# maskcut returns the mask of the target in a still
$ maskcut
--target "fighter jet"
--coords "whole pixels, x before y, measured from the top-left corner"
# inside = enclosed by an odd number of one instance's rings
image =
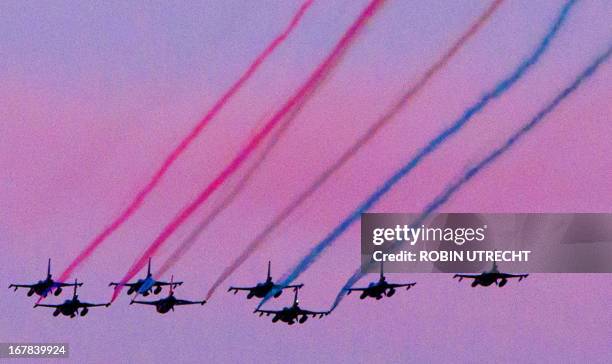
[[[455,274],[453,278],[459,278],[459,282],[464,278],[469,278],[473,279],[471,286],[475,287],[479,285],[484,286],[489,286],[495,283],[498,287],[502,287],[507,284],[509,278],[518,278],[520,281],[528,276],[528,274],[518,274],[518,275],[499,272],[496,262],[494,262],[491,271],[486,271],[480,274],[468,275],[470,274]]]
[[[175,298],[174,293],[174,284],[170,284],[170,291],[168,296],[162,299],[154,301],[140,301],[132,300],[129,304],[135,304],[133,303],[148,305],[152,305],[156,307],[156,311],[161,314],[165,314],[171,310],[174,311],[174,306],[184,305],[199,304],[203,305],[207,302],[205,300],[201,301],[194,301],[182,300]],[[173,283],[173,276],[170,282]]]
[[[266,281],[259,283],[255,286],[251,287],[229,287],[228,292],[233,291],[236,295],[240,290],[249,291],[247,295],[247,299],[250,299],[254,297],[262,298],[266,297],[268,293],[274,289],[278,289],[278,291],[274,294],[274,298],[278,298],[282,293],[282,289],[293,288],[301,288],[303,284],[283,286],[278,285],[273,282],[271,275],[271,262],[269,261]]]
[[[107,307],[110,306],[110,302],[105,304],[94,304],[80,301],[77,294],[77,287],[83,284],[77,282],[76,278],[74,285],[74,291],[72,299],[66,300],[61,304],[53,305],[55,304],[35,304],[34,307],[40,307],[38,306],[55,308],[55,311],[53,312],[53,316],[58,316],[60,313],[65,316],[69,316],[70,318],[74,318],[79,313],[79,309],[81,309],[80,316],[85,316],[89,312],[89,308],[94,307],[98,307],[103,306]]]
[[[14,288],[15,292],[19,288],[30,288],[26,296],[31,296],[36,293],[38,296],[45,297],[54,289],[54,295],[56,296],[60,295],[62,291],[62,287],[75,286],[75,284],[71,283],[67,283],[57,282],[52,279],[51,268],[51,260],[49,257],[48,263],[47,276],[45,280],[39,280],[37,283],[28,285],[29,284],[10,284],[8,288]],[[82,286],[82,283],[77,284]]]
[[[403,284],[388,283],[384,275],[383,264],[381,261],[380,279],[376,282],[371,282],[368,287],[358,288],[347,288],[347,295],[354,291],[361,291],[360,299],[364,299],[368,297],[376,298],[376,300],[382,299],[383,295],[390,297],[394,295],[397,289],[395,288],[406,287],[406,291],[407,290],[416,285],[416,282]]]
[[[147,275],[144,279],[139,279],[135,282],[123,284],[129,288],[126,294],[130,295],[135,292],[146,297],[152,292],[155,295],[159,294],[162,290],[162,286],[171,286],[171,288],[175,288],[183,284],[183,282],[175,282],[171,284],[167,282],[158,281],[153,278],[151,271],[151,258],[149,258],[148,266]],[[120,283],[111,282],[108,286],[118,286]]]
[[[324,312],[304,310],[299,307],[298,292],[299,288],[294,288],[295,292],[294,300],[292,306],[286,307],[281,310],[276,311],[270,310],[262,310],[256,309],[253,313],[259,313],[261,317],[265,314],[267,316],[274,315],[271,322],[278,322],[279,320],[288,324],[289,325],[293,325],[296,321],[302,325],[307,320],[309,316],[322,318],[322,317],[327,315],[332,311],[324,311]]]

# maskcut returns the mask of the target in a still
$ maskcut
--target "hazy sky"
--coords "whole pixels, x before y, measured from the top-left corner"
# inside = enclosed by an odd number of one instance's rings
[[[164,158],[269,41],[285,27],[300,1],[123,2],[119,1],[2,1],[0,13],[0,283],[33,281],[43,277],[47,257],[52,257],[56,276],[75,257],[83,246],[121,211]],[[150,307],[135,307],[123,296],[111,308],[93,310],[83,319],[53,318],[49,309],[35,309],[23,291],[0,290],[0,341],[70,341],[74,362],[177,360],[185,362],[218,361],[326,362],[419,361],[572,361],[607,362],[612,355],[612,311],[610,307],[611,275],[534,275],[500,289],[473,289],[444,275],[391,275],[390,280],[415,279],[419,285],[388,300],[368,302],[349,296],[332,316],[293,328],[253,315],[254,302],[219,291],[206,306],[182,307],[162,317]],[[425,70],[488,5],[489,1],[390,1],[370,23],[324,87],[311,100],[241,196],[210,226],[194,249],[171,273],[187,283],[176,291],[179,298],[201,299],[216,277],[260,229],[368,127]],[[507,1],[480,32],[406,109],[271,237],[266,246],[229,279],[228,284],[251,284],[264,278],[267,259],[272,259],[273,276],[279,277],[391,173],[529,54],[549,27],[564,1]],[[118,279],[172,217],[214,177],[252,133],[308,76],[362,9],[366,1],[321,1],[317,1],[295,32],[179,160],[139,212],[101,247],[74,275],[86,283],[80,291],[81,299],[106,302],[111,293],[107,282]],[[612,65],[607,64],[517,146],[455,196],[444,211],[479,212],[612,212],[610,173],[612,169]],[[450,181],[525,122],[612,41],[611,1],[579,1],[548,52],[516,86],[472,120],[471,124],[422,163],[373,210],[381,212],[417,212]],[[304,308],[326,309],[346,278],[359,263],[359,228],[355,225],[299,280],[307,284],[300,297]],[[154,263],[167,256],[225,193],[224,188],[169,240]],[[267,307],[281,307],[291,302],[287,294]]]

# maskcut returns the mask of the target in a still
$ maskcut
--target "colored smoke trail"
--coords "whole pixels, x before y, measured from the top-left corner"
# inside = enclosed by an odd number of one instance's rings
[[[183,241],[172,253],[170,257],[163,263],[161,268],[153,276],[160,278],[185,255],[193,246],[203,232],[215,219],[218,216],[225,211],[248,184],[250,180],[280,140],[289,127],[297,117],[305,104],[307,104],[310,98],[322,85],[329,76],[331,72],[339,62],[342,56],[341,55],[334,63],[319,83],[309,91],[308,95],[291,112],[281,124],[271,137],[270,140],[256,160],[248,169],[235,186],[231,190],[227,196],[198,224]]]
[[[283,278],[279,286],[288,285],[310,266],[320,254],[348,229],[353,223],[359,220],[360,214],[368,210],[377,202],[411,171],[419,164],[422,159],[437,149],[442,143],[455,134],[476,114],[482,110],[491,100],[499,97],[514,85],[540,58],[565,21],[576,0],[568,0],[553,24],[534,52],[517,67],[511,75],[501,81],[491,90],[484,94],[480,100],[468,108],[461,117],[435,137],[401,168],[397,171],[376,190],[323,239],[287,274]],[[277,290],[273,290],[257,306],[261,307]]]
[[[141,206],[147,196],[156,186],[170,167],[196,138],[207,124],[214,118],[223,107],[243,86],[257,70],[262,63],[279,47],[294,29],[295,29],[306,12],[311,6],[314,0],[306,0],[297,11],[289,24],[283,32],[277,36],[249,66],[245,72],[225,93],[214,105],[203,118],[167,157],[161,166],[143,189],[141,189],[135,198],[121,214],[86,246],[86,247],[70,264],[61,275],[59,279],[62,282],[67,280],[75,269],[86,259],[115,231],[124,223],[128,220],[131,215]]]
[[[299,195],[268,224],[247,246],[243,251],[219,276],[208,291],[205,299],[209,300],[217,288],[256,251],[278,226],[284,222],[288,217],[312,195],[365,145],[404,107],[407,102],[418,95],[431,78],[447,65],[450,60],[484,24],[505,0],[495,0],[454,44],[448,49],[446,53],[429,68],[421,77],[418,82],[406,91],[385,114],[381,117],[342,154],[335,162],[316,178],[314,182],[304,191]]]
[[[274,115],[265,125],[236,156],[224,170],[190,203],[171,221],[145,251],[141,257],[133,264],[115,289],[111,301],[115,300],[126,282],[130,279],[145,265],[147,261],[184,221],[203,203],[207,200],[210,195],[226,181],[251,154],[264,139],[283,118],[289,112],[307,96],[311,90],[326,74],[329,68],[334,65],[336,59],[351,45],[352,41],[367,22],[382,6],[385,0],[372,0],[342,37],[328,56],[317,68],[300,88]]]
[[[294,118],[294,114],[288,117],[290,120],[281,124],[279,128],[273,134],[263,150],[258,157],[236,184],[225,198],[210,212],[201,221],[172,253],[168,259],[164,262],[160,268],[153,276],[157,278],[161,277],[183,257],[191,248],[195,244],[202,233],[215,219],[218,216],[229,207],[234,200],[247,185],[254,174],[265,160],[281,138],[290,125]]]
[[[548,104],[541,110],[528,122],[512,135],[499,147],[495,149],[479,162],[469,167],[465,173],[455,182],[446,187],[423,211],[415,221],[411,225],[412,228],[419,226],[434,212],[443,205],[465,184],[485,168],[505,153],[538,124],[562,102],[566,98],[570,95],[586,80],[591,77],[604,62],[608,60],[612,53],[612,45],[610,45],[605,53],[600,55],[567,87],[563,90]],[[346,289],[351,287],[364,275],[359,268],[347,281],[338,294],[330,310],[335,309],[345,295]],[[397,242],[392,244],[390,251],[392,251],[398,246]],[[370,261],[370,265],[376,262]]]

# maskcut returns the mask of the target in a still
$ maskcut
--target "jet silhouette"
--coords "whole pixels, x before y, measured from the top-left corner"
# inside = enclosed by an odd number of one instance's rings
[[[149,258],[147,273],[147,276],[143,279],[139,279],[135,282],[131,283],[126,283],[123,285],[129,287],[126,295],[130,295],[135,292],[143,296],[148,296],[151,292],[156,295],[162,291],[162,286],[171,286],[171,288],[175,288],[183,284],[183,282],[175,282],[173,283],[158,281],[153,278],[151,271],[151,258]],[[111,282],[108,286],[116,286],[120,285],[120,283]]]
[[[45,297],[54,289],[54,296],[59,296],[62,291],[62,287],[75,286],[75,284],[71,283],[67,283],[57,282],[52,279],[51,268],[51,260],[49,257],[48,263],[47,276],[44,280],[40,280],[34,284],[10,284],[8,289],[12,288],[16,291],[20,288],[30,288],[26,296],[31,296],[36,293],[38,296]],[[79,287],[83,283],[78,283]]]
[[[234,291],[234,294],[236,294],[241,290],[248,291],[247,299],[250,299],[254,297],[263,298],[267,296],[274,288],[279,290],[274,294],[274,298],[278,298],[282,293],[282,289],[293,288],[301,288],[303,284],[283,286],[278,285],[273,282],[271,275],[271,262],[269,261],[266,281],[259,283],[255,286],[251,287],[229,287],[228,292]]]
[[[53,316],[58,316],[60,313],[65,316],[69,316],[70,318],[74,318],[79,313],[79,309],[81,309],[80,316],[85,316],[89,312],[89,308],[94,307],[98,307],[103,306],[107,307],[110,306],[110,302],[105,304],[94,304],[80,301],[77,294],[77,287],[83,284],[78,282],[75,278],[74,289],[73,296],[70,300],[66,300],[61,304],[35,304],[34,307],[48,307],[55,308],[55,311],[53,312]]]
[[[464,278],[468,278],[473,279],[471,286],[474,287],[478,286],[478,285],[487,287],[494,283],[499,287],[504,287],[510,278],[518,278],[520,281],[528,276],[528,274],[518,274],[518,275],[499,272],[496,262],[494,262],[491,271],[486,271],[480,274],[468,275],[470,274],[455,274],[453,278],[459,278],[459,282]]]
[[[161,314],[165,314],[171,310],[174,311],[174,306],[185,305],[199,304],[203,305],[207,302],[205,300],[201,301],[192,301],[177,299],[174,295],[174,291],[173,276],[171,280],[169,295],[165,298],[153,301],[139,301],[133,300],[129,303],[134,305],[134,303],[147,305],[152,305],[156,307],[156,311]]]
[[[309,316],[322,318],[322,317],[327,315],[332,311],[327,311],[323,312],[315,311],[304,310],[299,307],[298,292],[299,288],[294,288],[295,293],[294,300],[292,306],[286,307],[281,310],[276,311],[272,310],[262,310],[256,309],[253,313],[259,313],[261,317],[265,314],[267,316],[274,315],[271,322],[278,322],[279,320],[288,324],[289,325],[293,325],[296,321],[302,325],[307,320]]]
[[[384,275],[383,262],[381,262],[380,279],[376,282],[371,282],[368,287],[358,288],[347,288],[346,290],[348,295],[353,291],[361,291],[360,299],[364,299],[369,296],[378,300],[382,299],[383,295],[390,297],[394,295],[397,289],[395,288],[406,287],[406,291],[407,290],[416,285],[416,282],[403,284],[388,283]]]

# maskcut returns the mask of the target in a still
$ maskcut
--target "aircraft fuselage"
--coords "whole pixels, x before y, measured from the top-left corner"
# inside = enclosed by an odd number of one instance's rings
[[[378,300],[385,296],[391,297],[395,292],[395,288],[391,287],[387,282],[383,281],[373,282],[369,284],[368,288],[364,290],[360,296],[361,299],[365,299],[366,297],[370,297],[375,298]]]
[[[79,313],[79,309],[81,309],[80,315],[85,316],[90,310],[86,307],[82,307],[80,301],[77,299],[73,299],[71,300],[67,300],[61,305],[54,310],[53,316],[57,316],[60,314],[73,318]]]
[[[263,283],[258,283],[254,288],[250,290],[248,295],[247,296],[248,299],[253,298],[251,297],[263,298],[267,296],[269,292],[271,292],[274,287],[274,286],[273,282],[269,281],[267,281]],[[280,293],[275,294],[275,297],[279,297],[282,292],[282,290],[278,292]]]
[[[272,322],[276,322],[281,321],[286,323],[290,325],[293,325],[298,317],[298,311],[296,307],[287,307],[275,314],[274,319],[273,317]],[[299,321],[301,322],[300,323],[307,321],[304,319]],[[307,319],[307,316],[303,316],[306,317]]]
[[[176,298],[174,296],[170,296],[160,301],[156,304],[156,311],[161,314],[165,314],[171,310],[173,310],[176,302]]]
[[[507,279],[502,275],[498,273],[484,273],[479,276],[475,278],[472,284],[472,287],[479,285],[487,287],[493,284],[499,285],[497,286],[502,287],[507,283]]]
[[[38,296],[45,297],[47,296],[53,286],[53,280],[49,279],[46,280],[37,282],[36,284],[31,287],[28,293],[28,296],[32,296],[33,294],[37,294]],[[58,294],[57,292],[56,295]]]

